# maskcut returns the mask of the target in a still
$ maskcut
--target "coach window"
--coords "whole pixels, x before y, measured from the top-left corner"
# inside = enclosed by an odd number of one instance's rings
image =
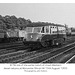
[[[49,33],[49,26],[46,26],[46,33]]]

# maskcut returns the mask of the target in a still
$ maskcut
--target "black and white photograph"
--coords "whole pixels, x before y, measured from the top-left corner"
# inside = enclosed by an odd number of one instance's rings
[[[75,64],[75,3],[0,3],[0,64],[18,64],[16,63],[23,64]]]
[[[7,4],[8,3],[4,4],[0,4],[0,39],[0,63],[74,63],[75,61],[75,9],[75,4],[68,4],[60,3],[56,4],[46,3],[35,3],[27,4],[29,3],[17,4],[11,3]]]

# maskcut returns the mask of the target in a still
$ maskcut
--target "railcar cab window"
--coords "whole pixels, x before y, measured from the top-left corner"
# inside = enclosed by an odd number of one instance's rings
[[[32,33],[33,29],[33,27],[27,27],[26,30],[26,32],[31,33]]]
[[[34,33],[40,33],[41,31],[41,27],[34,27],[33,32]]]

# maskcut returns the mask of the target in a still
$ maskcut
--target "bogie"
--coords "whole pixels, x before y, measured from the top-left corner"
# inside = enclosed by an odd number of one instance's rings
[[[48,41],[41,41],[41,45],[44,47],[49,47],[50,46],[50,42]]]

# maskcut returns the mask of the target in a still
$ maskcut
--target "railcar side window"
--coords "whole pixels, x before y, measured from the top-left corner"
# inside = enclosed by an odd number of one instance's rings
[[[57,34],[57,26],[50,26],[50,33],[53,34]]]
[[[65,28],[63,27],[58,27],[59,34],[60,33],[65,33]]]

